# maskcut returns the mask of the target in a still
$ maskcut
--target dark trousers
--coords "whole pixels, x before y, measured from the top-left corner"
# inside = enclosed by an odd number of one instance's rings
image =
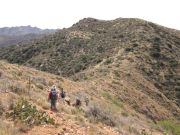
[[[56,101],[58,100],[51,100],[51,110],[57,110],[56,105]]]

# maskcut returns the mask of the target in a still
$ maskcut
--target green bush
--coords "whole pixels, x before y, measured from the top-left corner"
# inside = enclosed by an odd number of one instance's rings
[[[178,66],[178,61],[174,60],[172,60],[169,62],[171,67],[175,67]]]
[[[6,113],[6,115],[8,118],[12,118],[14,120],[19,120],[24,123],[28,125],[32,125],[47,124],[55,124],[54,121],[54,119],[49,117],[47,113],[42,111],[38,111],[36,108],[36,106],[34,106],[26,100],[24,99],[19,100],[16,104],[15,104],[11,112]]]
[[[103,63],[106,65],[111,64],[113,62],[112,59],[108,58],[110,59],[108,59]]]
[[[158,52],[153,52],[152,51],[151,56],[155,58],[158,58],[162,55]]]
[[[77,63],[74,67],[74,72],[76,73],[82,70],[83,67],[84,66],[79,63]]]
[[[125,51],[128,52],[132,52],[133,50],[133,48],[125,48]]]
[[[168,132],[172,133],[174,135],[180,135],[180,123],[178,122],[176,122],[172,120],[162,120],[164,121],[160,121],[159,124]]]

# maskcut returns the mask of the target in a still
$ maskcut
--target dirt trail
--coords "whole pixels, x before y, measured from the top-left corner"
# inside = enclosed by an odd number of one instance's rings
[[[52,112],[48,110],[45,111],[50,115],[50,117],[54,118],[57,124],[58,124],[57,126],[49,125],[43,125],[35,126],[29,130],[25,133],[22,135],[124,135],[128,133],[124,133],[120,134],[116,129],[105,125],[101,123],[93,124],[86,121],[81,123],[73,118],[77,115],[75,113],[74,115],[64,112]],[[14,93],[9,92],[11,93],[0,93],[4,96],[1,97],[1,99],[9,101],[10,95]],[[157,132],[153,132],[153,135],[162,135],[161,133]],[[42,110],[43,108],[40,106],[36,105],[38,109]],[[72,108],[66,105],[63,107],[66,107],[68,109],[72,109]],[[149,131],[149,129],[146,129],[146,131]],[[124,129],[123,131],[125,132]],[[11,122],[10,120],[9,122]],[[12,122],[11,124],[13,124]]]
[[[96,134],[103,135],[110,135],[108,134],[115,135],[120,135],[116,130],[112,128],[101,124],[96,124],[100,127],[98,128],[96,128],[100,131],[96,131],[96,129],[93,129],[92,125],[80,125],[76,122],[70,118],[68,118],[66,114],[62,113],[56,113],[48,111],[48,112],[52,118],[53,117],[56,121],[57,124],[58,122],[58,126],[57,127],[50,125],[46,125],[36,126],[32,128],[32,129],[28,131],[29,132],[24,134],[27,135],[92,135]],[[101,130],[99,130],[100,128]]]

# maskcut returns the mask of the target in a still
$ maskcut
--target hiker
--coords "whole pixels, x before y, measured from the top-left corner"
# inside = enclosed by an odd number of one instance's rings
[[[63,89],[64,88],[61,88],[60,97],[62,100],[63,104],[65,104],[65,100],[66,94]]]
[[[48,100],[49,101],[51,102],[51,109],[52,111],[56,111],[57,110],[56,105],[57,100],[58,98],[58,94],[56,88],[56,87],[57,86],[53,85],[49,93]]]
[[[85,97],[85,103],[87,107],[89,104],[89,98],[87,97]]]
[[[68,106],[69,105],[70,107],[71,104],[70,97],[68,96],[66,96],[65,99],[64,99]]]
[[[81,105],[81,101],[77,96],[75,103],[74,102],[73,106],[78,107],[82,106]]]

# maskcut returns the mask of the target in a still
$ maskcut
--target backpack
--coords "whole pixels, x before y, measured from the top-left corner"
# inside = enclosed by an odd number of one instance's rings
[[[76,106],[80,106],[81,104],[81,103],[80,99],[76,99]]]
[[[65,98],[65,92],[64,91],[60,93],[61,97],[61,98]]]
[[[57,92],[55,91],[51,91],[50,95],[50,99],[53,100],[57,100]]]

